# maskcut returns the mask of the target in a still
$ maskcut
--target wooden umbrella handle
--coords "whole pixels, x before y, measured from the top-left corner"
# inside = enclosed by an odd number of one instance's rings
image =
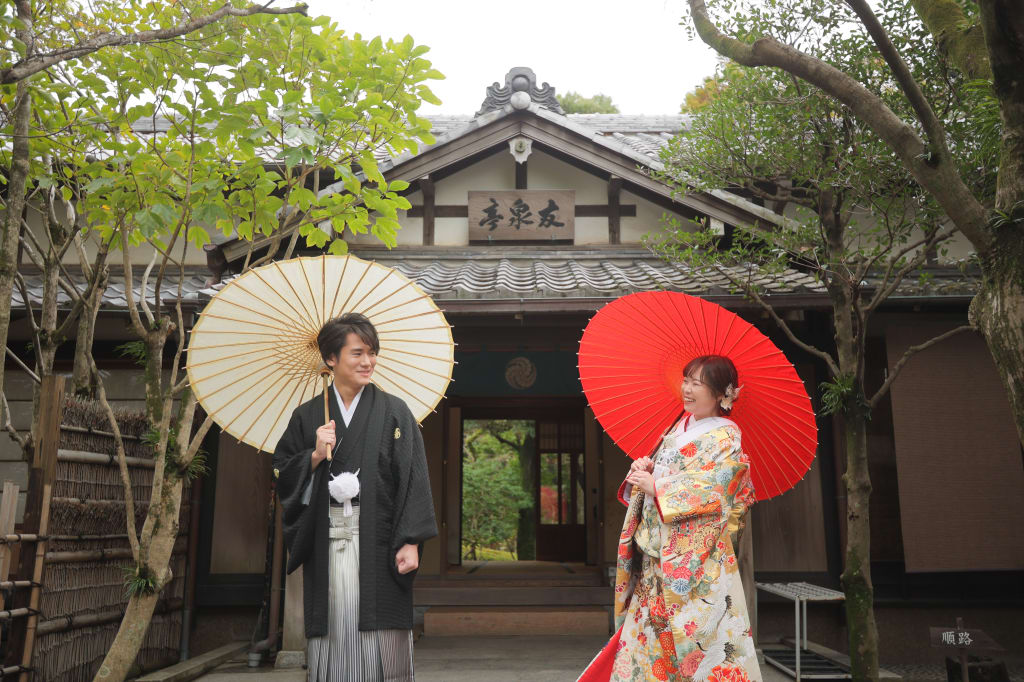
[[[320,373],[323,380],[324,392],[324,423],[326,426],[330,421],[329,408],[329,393],[331,373],[329,369],[323,368]],[[333,452],[329,449],[327,456],[327,461],[332,461]]]

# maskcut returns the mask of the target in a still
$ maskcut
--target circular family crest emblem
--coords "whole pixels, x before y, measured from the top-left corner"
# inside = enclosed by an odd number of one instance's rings
[[[511,359],[506,366],[505,375],[506,382],[514,389],[523,390],[532,387],[536,381],[537,377],[537,371],[536,367],[532,361],[522,356]]]

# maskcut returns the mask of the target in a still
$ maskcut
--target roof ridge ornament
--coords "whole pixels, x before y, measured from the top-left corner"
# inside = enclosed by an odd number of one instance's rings
[[[488,112],[501,109],[507,104],[511,104],[518,109],[525,109],[532,101],[540,106],[556,113],[565,115],[555,95],[555,88],[546,82],[538,87],[536,74],[529,67],[514,67],[506,74],[504,87],[495,82],[487,88],[486,95],[481,107],[475,116],[480,116]],[[514,97],[521,92],[530,98],[527,102],[524,97]]]

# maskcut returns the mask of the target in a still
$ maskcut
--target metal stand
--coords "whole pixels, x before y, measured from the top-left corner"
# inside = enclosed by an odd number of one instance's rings
[[[793,677],[798,682],[802,679],[823,679],[852,678],[848,670],[808,649],[807,620],[807,603],[811,601],[830,602],[843,601],[846,596],[841,592],[803,582],[792,583],[756,583],[757,589],[794,601],[795,638],[793,652],[787,648],[771,649],[764,649],[765,661]]]

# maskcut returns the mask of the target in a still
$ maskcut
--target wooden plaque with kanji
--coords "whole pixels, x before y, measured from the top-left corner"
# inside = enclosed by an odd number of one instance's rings
[[[520,240],[548,241],[553,240],[574,240],[575,190],[502,190],[498,191],[469,191],[468,199],[469,240],[476,242]]]

